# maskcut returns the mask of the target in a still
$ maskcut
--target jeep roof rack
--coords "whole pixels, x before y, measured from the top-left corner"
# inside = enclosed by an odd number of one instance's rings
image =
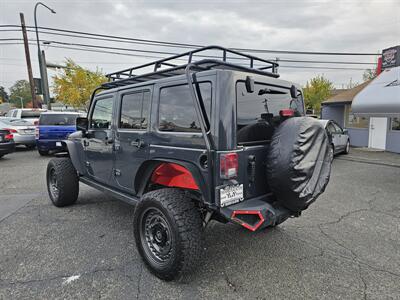
[[[207,46],[180,54],[148,63],[126,69],[112,73],[107,74],[108,82],[104,83],[101,87],[107,89],[137,83],[180,75],[184,74],[188,64],[194,64],[201,70],[220,69],[238,70],[277,78],[279,75],[277,72],[278,63],[218,46]],[[137,75],[132,72],[145,68],[153,68],[153,72]],[[204,55],[204,52],[209,50],[221,52],[221,57],[213,55]],[[185,60],[186,64],[178,65],[171,62],[175,60]],[[204,58],[198,61],[193,61],[194,55]],[[228,62],[226,60],[239,60],[240,64]],[[160,70],[164,66],[168,68]],[[227,57],[230,53],[231,57]],[[258,64],[257,68],[254,64]]]

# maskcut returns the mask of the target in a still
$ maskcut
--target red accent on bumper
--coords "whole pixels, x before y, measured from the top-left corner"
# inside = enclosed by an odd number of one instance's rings
[[[255,231],[260,227],[265,220],[263,216],[260,211],[254,210],[235,210],[232,214],[231,219],[237,222],[244,227],[254,232]],[[236,216],[241,214],[244,215],[250,215],[250,214],[258,216],[260,220],[254,225],[251,225],[237,218]]]

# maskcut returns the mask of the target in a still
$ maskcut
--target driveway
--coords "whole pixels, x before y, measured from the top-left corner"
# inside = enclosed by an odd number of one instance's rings
[[[132,220],[133,208],[82,185],[79,199],[76,205],[62,209],[53,207],[49,202],[45,187],[45,170],[48,159],[41,157],[34,151],[19,151],[0,160],[0,242],[0,299],[34,298],[41,299],[67,298],[172,299],[267,299],[276,298],[297,299],[301,298],[314,299],[400,299],[400,168],[386,164],[372,164],[339,157],[334,160],[331,181],[325,193],[299,218],[289,220],[276,228],[253,233],[233,224],[210,223],[206,230],[206,245],[204,261],[198,272],[180,282],[167,283],[159,280],[148,272],[141,261],[134,244],[132,234]]]

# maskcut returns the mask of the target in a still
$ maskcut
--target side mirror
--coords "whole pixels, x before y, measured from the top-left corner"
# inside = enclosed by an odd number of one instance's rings
[[[78,131],[83,131],[81,132],[86,133],[88,129],[88,119],[85,117],[78,117],[76,120],[76,127]]]
[[[291,98],[296,99],[297,97],[297,93],[298,95],[297,90],[297,89],[293,84],[290,88],[290,92]]]
[[[254,85],[254,79],[252,77],[248,76],[247,76],[245,81],[246,91],[249,93],[253,93],[255,88]]]

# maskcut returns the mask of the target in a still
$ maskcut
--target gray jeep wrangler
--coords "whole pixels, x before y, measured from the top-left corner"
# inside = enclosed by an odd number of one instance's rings
[[[136,206],[133,218],[135,239],[138,250],[149,270],[163,280],[177,279],[194,268],[202,258],[204,228],[211,220],[236,223],[251,231],[275,226],[291,217],[298,217],[324,190],[329,180],[332,155],[324,126],[316,119],[304,117],[304,102],[300,87],[278,78],[277,63],[216,46],[209,46],[147,64],[108,74],[109,81],[93,92],[87,118],[77,118],[77,131],[64,141],[68,153],[49,162],[47,169],[47,183],[50,199],[55,206],[61,207],[73,204],[78,198],[80,182],[102,191],[111,196]],[[142,71],[150,68],[150,72]]]

